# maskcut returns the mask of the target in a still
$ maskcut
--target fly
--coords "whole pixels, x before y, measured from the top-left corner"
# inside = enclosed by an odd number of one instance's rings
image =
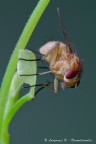
[[[62,88],[74,88],[78,86],[80,82],[80,79],[82,71],[82,64],[80,59],[77,55],[77,54],[73,52],[71,46],[70,46],[68,37],[66,31],[65,31],[61,16],[59,9],[58,7],[57,10],[59,19],[63,34],[65,41],[65,43],[64,43],[60,41],[51,41],[42,46],[39,50],[39,54],[37,51],[36,53],[41,55],[42,58],[40,59],[36,59],[36,60],[37,61],[41,60],[42,61],[47,61],[49,65],[49,71],[47,71],[40,73],[33,74],[27,75],[20,75],[23,76],[42,75],[51,73],[55,75],[54,82],[49,82],[45,84],[39,84],[40,88],[36,93],[37,94],[41,89],[46,88],[50,90],[51,90],[48,86],[52,84],[54,84],[54,90],[53,90],[56,94],[58,91],[58,86],[60,82],[61,84]],[[21,59],[27,61],[29,61],[28,60],[24,59]],[[35,61],[35,60],[31,60],[30,61]],[[60,80],[62,81],[59,82],[59,80]],[[38,83],[37,85],[34,86],[38,86]],[[32,87],[31,85],[30,87]]]

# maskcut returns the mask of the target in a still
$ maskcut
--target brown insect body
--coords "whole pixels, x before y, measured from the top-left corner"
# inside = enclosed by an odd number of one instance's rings
[[[54,85],[54,91],[57,92],[58,90],[58,79],[61,79],[62,81],[61,86],[62,84],[62,88],[69,87],[76,87],[80,82],[80,78],[82,70],[82,66],[81,62],[79,58],[72,50],[70,46],[69,39],[64,27],[61,16],[59,9],[60,8],[57,8],[58,16],[59,20],[62,30],[65,41],[65,44],[59,41],[52,41],[47,43],[39,49],[39,52],[45,56],[42,59],[47,61],[48,62],[50,67],[50,71],[48,72],[55,74]]]
[[[42,58],[44,59],[49,63],[50,67],[50,69],[51,73],[55,74],[55,78],[57,79],[61,79],[63,80],[62,85],[63,89],[65,87],[73,87],[77,85],[78,85],[79,79],[80,79],[79,77],[81,73],[82,69],[80,60],[76,54],[71,52],[70,48],[63,43],[59,41],[53,41],[49,42],[40,48],[39,50],[41,54],[46,55]],[[71,75],[68,76],[70,76],[68,80],[65,76],[69,71]],[[75,73],[77,74],[72,78],[70,80],[70,77]],[[57,92],[57,87],[56,90]]]

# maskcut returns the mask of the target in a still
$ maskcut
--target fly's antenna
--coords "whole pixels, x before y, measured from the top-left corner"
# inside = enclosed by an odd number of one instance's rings
[[[70,46],[69,39],[64,27],[63,20],[62,22],[62,17],[58,6],[57,11],[59,20],[63,34],[65,41],[66,47],[68,47],[70,51],[71,53],[72,51],[72,50]]]

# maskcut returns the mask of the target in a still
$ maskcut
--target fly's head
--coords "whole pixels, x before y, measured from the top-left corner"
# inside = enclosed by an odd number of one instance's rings
[[[80,83],[80,79],[82,71],[82,65],[80,60],[75,54],[72,60],[71,58],[70,64],[68,65],[70,65],[69,68],[64,75],[62,84],[62,88],[69,88],[67,87],[72,88],[73,88],[77,87]]]
[[[62,88],[66,88],[64,87],[69,88],[67,87],[71,88],[74,88],[78,86],[80,82],[80,74],[78,73],[74,70],[71,70],[67,72],[64,76],[64,78],[62,84]]]

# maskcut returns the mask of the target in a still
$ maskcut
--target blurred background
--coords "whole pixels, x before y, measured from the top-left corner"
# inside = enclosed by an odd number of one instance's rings
[[[39,22],[26,48],[32,50],[38,50],[45,42],[53,40],[57,40],[64,41],[63,35],[61,29],[58,18],[57,11],[57,7],[59,7],[62,14],[62,18],[68,34],[71,43],[73,48],[82,60],[83,66],[83,71],[80,85],[76,88],[72,89],[68,89],[62,90],[60,86],[59,91],[56,95],[45,89],[39,92],[35,100],[27,103],[18,111],[11,123],[9,130],[10,134],[11,144],[21,144],[32,143],[36,144],[41,143],[47,143],[43,140],[46,138],[47,140],[52,139],[68,139],[67,143],[70,143],[71,138],[78,139],[92,139],[92,143],[94,144],[96,140],[96,78],[96,18],[96,0],[89,1],[78,0],[51,0],[51,1]],[[15,0],[16,1],[10,0],[11,1],[0,0],[0,62],[0,81],[2,81],[3,76],[11,54],[22,31],[30,15],[38,2],[38,0],[23,0],[25,1]],[[37,78],[37,83],[41,82],[39,81],[45,82],[48,80],[53,80],[55,76],[51,75],[45,75]],[[22,90],[24,94],[25,90]]]

